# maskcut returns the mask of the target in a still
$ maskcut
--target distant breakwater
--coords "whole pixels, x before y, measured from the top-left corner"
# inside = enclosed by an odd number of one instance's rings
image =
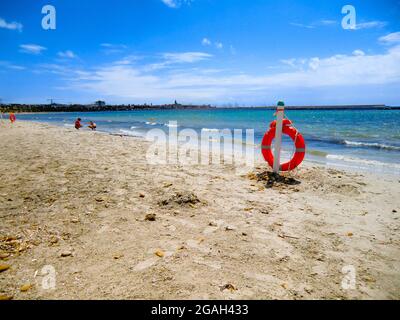
[[[154,110],[181,110],[186,109],[190,110],[195,109],[261,109],[272,110],[276,109],[276,106],[259,106],[237,107],[219,107],[208,105],[182,105],[178,104],[164,105],[110,105],[100,106],[92,105],[70,104],[2,104],[0,107],[0,111],[4,113],[11,112],[28,113],[51,112],[93,112],[116,111]],[[377,105],[328,105],[320,106],[316,105],[310,106],[285,106],[285,109],[290,110],[389,110],[400,109],[400,106],[389,106],[382,104]]]

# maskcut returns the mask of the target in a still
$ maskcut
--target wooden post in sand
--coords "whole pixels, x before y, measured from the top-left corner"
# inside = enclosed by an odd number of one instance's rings
[[[278,103],[276,115],[277,116],[276,123],[275,142],[274,155],[273,172],[277,174],[279,174],[280,164],[281,142],[282,144],[282,127],[284,112],[284,105],[283,101],[279,101]]]

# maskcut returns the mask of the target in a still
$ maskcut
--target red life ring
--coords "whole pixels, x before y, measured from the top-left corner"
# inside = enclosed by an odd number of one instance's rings
[[[295,144],[296,150],[291,160],[285,163],[280,165],[280,171],[288,171],[292,170],[298,166],[303,161],[305,154],[305,142],[303,136],[292,126],[292,122],[288,119],[284,119],[283,122],[282,133],[288,135],[292,139]],[[271,122],[269,131],[266,132],[262,140],[261,147],[262,153],[264,158],[272,168],[273,167],[274,159],[271,146],[272,142],[275,137],[276,127],[276,121]]]

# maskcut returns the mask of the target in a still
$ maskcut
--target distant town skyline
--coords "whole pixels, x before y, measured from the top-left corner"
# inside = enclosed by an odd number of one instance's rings
[[[184,104],[238,105],[242,106],[273,105],[281,98],[288,105],[376,104],[400,105],[400,1],[351,1],[356,13],[356,26],[348,30],[341,25],[346,14],[341,9],[350,3],[342,1],[277,1],[255,0],[251,1],[215,0],[153,0],[143,1],[121,0],[114,2],[88,0],[79,2],[55,0],[51,1],[7,0],[0,3],[0,100],[4,103],[31,103],[46,104],[51,99],[58,103],[91,103],[101,99],[110,104],[169,104],[175,101]],[[41,11],[47,4],[55,8],[55,28],[43,29],[42,19],[47,15]]]

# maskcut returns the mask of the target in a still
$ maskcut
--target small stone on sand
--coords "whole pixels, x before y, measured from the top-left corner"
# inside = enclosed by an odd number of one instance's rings
[[[160,250],[157,250],[155,253],[156,256],[160,257],[164,257],[164,252]]]
[[[61,257],[65,257],[72,256],[72,252],[68,250],[61,252]]]
[[[221,291],[225,290],[226,289],[230,291],[231,292],[235,291],[236,290],[238,289],[233,285],[229,283],[225,284],[224,286],[220,287]]]
[[[28,283],[29,284],[25,284],[21,286],[20,290],[21,292],[25,292],[32,288],[33,285]]]
[[[0,259],[5,259],[9,257],[11,255],[9,253],[5,252],[3,253],[2,251],[0,254]]]
[[[58,243],[59,240],[56,236],[52,236],[49,240],[51,244],[55,244]]]
[[[0,264],[0,272],[2,272],[8,270],[10,267],[10,265],[6,264]]]
[[[145,221],[155,221],[156,219],[156,214],[152,213],[148,214],[146,214],[145,219]]]

